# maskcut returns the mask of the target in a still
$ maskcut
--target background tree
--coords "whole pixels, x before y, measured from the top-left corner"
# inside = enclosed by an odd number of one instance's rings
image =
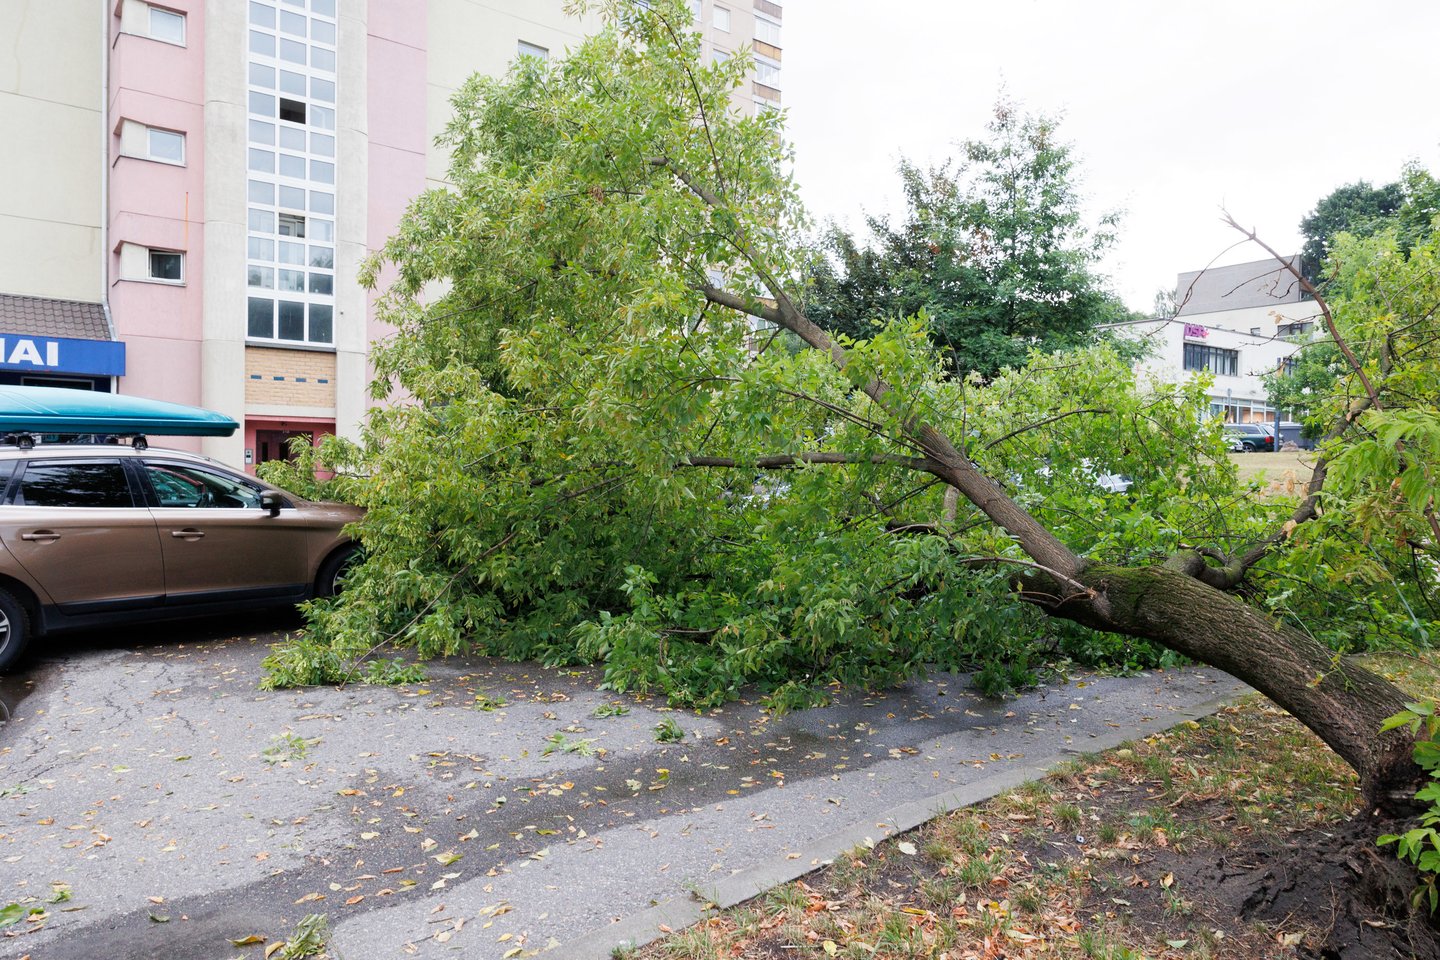
[[[1306,237],[1301,268],[1307,282],[1324,290],[1330,299],[1340,303],[1363,291],[1352,290],[1349,285],[1353,280],[1369,281],[1369,274],[1348,270],[1343,262],[1325,262],[1337,248],[1364,249],[1367,259],[1378,249],[1389,249],[1392,255],[1408,258],[1412,250],[1433,236],[1440,211],[1440,184],[1423,166],[1413,162],[1405,166],[1399,181],[1375,188],[1363,181],[1338,188],[1321,200],[1300,225]],[[1345,385],[1348,368],[1329,331],[1322,326],[1315,329],[1284,369],[1265,376],[1269,401],[1279,408],[1291,410],[1304,423],[1304,435],[1313,439],[1326,433],[1330,410],[1322,399]],[[1354,247],[1352,240],[1384,236],[1379,247]]]
[[[1390,183],[1375,188],[1367,181],[1362,180],[1339,187],[1318,201],[1314,209],[1301,220],[1300,231],[1305,240],[1301,252],[1302,273],[1312,285],[1320,285],[1331,238],[1342,232],[1367,236],[1398,212],[1404,200],[1400,183]]]
[[[1305,241],[1302,251],[1302,272],[1310,283],[1318,286],[1328,278],[1325,263],[1336,237],[1343,233],[1358,237],[1369,237],[1386,230],[1396,230],[1399,249],[1405,252],[1428,237],[1434,231],[1434,219],[1440,212],[1440,183],[1417,161],[1405,166],[1398,181],[1374,187],[1364,180],[1339,187],[1316,203],[1316,207],[1301,220],[1300,229]]]
[[[361,448],[328,447],[368,514],[359,529],[370,554],[342,598],[313,607],[310,632],[271,658],[274,683],[345,677],[388,643],[410,643],[431,654],[467,649],[560,662],[598,659],[616,688],[656,686],[709,703],[754,680],[784,695],[830,680],[880,684],[947,657],[947,649],[1001,642],[1025,611],[1158,645],[1246,680],[1309,726],[1358,771],[1365,800],[1379,810],[1406,809],[1420,776],[1406,731],[1375,732],[1403,703],[1399,690],[1262,602],[1307,532],[1316,567],[1369,550],[1354,532],[1399,526],[1428,558],[1437,548],[1433,498],[1422,482],[1440,465],[1435,247],[1396,265],[1356,261],[1352,315],[1325,320],[1352,374],[1306,496],[1284,507],[1240,498],[1215,425],[1192,415],[1206,384],[1136,386],[1129,367],[1103,346],[1030,362],[981,384],[948,376],[923,317],[893,320],[849,345],[836,341],[799,306],[807,264],[797,240],[804,228],[777,114],[742,119],[726,112],[745,63],[704,64],[679,0],[640,4],[604,2],[613,24],[557,64],[523,59],[507,80],[472,79],[457,95],[448,134],[453,188],[420,196],[381,255],[399,275],[382,308],[399,333],[376,352],[379,390],[394,380],[416,401],[376,412]],[[1133,505],[1105,500],[1092,481],[1099,468],[1145,476]],[[757,316],[809,348],[792,354],[754,330]],[[945,487],[959,493],[955,511],[941,509]],[[1345,494],[1330,494],[1331,464]]]
[[[986,137],[961,143],[961,160],[925,170],[906,160],[898,167],[907,210],[898,226],[883,216],[866,219],[872,239],[865,244],[833,224],[823,236],[812,285],[803,302],[807,315],[827,331],[864,339],[887,320],[925,312],[933,341],[944,352],[956,376],[976,372],[986,377],[1024,361],[1030,349],[1055,350],[1090,342],[1095,326],[1132,316],[1109,290],[1097,269],[1113,240],[1118,214],[1103,215],[1093,227],[1084,223],[1072,148],[1058,138],[1056,119],[1023,113],[1017,104],[1002,98],[995,106]]]

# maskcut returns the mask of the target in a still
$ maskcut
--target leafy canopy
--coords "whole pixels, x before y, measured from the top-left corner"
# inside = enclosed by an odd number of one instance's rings
[[[1114,241],[1118,214],[1106,214],[1093,227],[1084,221],[1072,148],[1058,137],[1058,120],[1024,113],[1017,104],[1002,98],[995,106],[986,137],[961,143],[961,160],[925,170],[906,160],[898,168],[908,210],[898,226],[885,216],[866,219],[873,241],[866,245],[833,224],[825,232],[805,305],[809,316],[827,330],[865,339],[887,320],[925,313],[932,339],[959,377],[974,372],[991,377],[1002,368],[1022,364],[1031,346],[1048,351],[1090,343],[1096,325],[1127,318],[1130,314],[1107,289],[1098,264]]]
[[[381,313],[398,331],[375,350],[377,406],[358,445],[331,438],[320,453],[342,495],[368,507],[359,531],[369,555],[338,599],[312,605],[308,632],[270,660],[272,684],[387,677],[379,652],[408,645],[427,657],[466,650],[551,663],[598,662],[615,690],[656,690],[681,703],[716,703],[758,683],[782,706],[810,702],[834,683],[886,685],[927,666],[986,666],[981,682],[995,690],[1024,679],[1031,659],[1048,652],[1153,661],[1155,649],[1046,619],[1014,597],[1012,573],[1027,561],[1014,539],[915,465],[914,422],[933,423],[1077,555],[1109,565],[1155,565],[1194,544],[1230,556],[1263,539],[1290,505],[1243,497],[1213,421],[1201,419],[1206,383],[1137,384],[1129,363],[1104,344],[1055,355],[1033,352],[987,379],[955,376],[924,315],[893,318],[852,339],[843,365],[816,350],[789,351],[777,331],[749,316],[766,312],[759,285],[800,291],[809,263],[779,113],[743,117],[729,110],[744,63],[703,63],[683,3],[659,0],[648,6],[606,2],[612,25],[556,63],[523,58],[504,79],[474,78],[457,95],[444,142],[453,155],[449,186],[420,196],[369,271],[372,282],[389,282]],[[1287,617],[1365,556],[1331,538],[1270,564],[1277,613]],[[1139,478],[1130,496],[1106,494],[1095,481],[1104,472]],[[873,403],[857,388],[880,377],[890,386],[886,404]],[[299,484],[316,461],[302,458],[287,481]],[[1380,564],[1375,595],[1394,567]]]

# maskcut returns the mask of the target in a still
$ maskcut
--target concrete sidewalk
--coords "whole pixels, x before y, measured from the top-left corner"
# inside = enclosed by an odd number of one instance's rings
[[[252,934],[282,940],[305,913],[328,914],[335,948],[343,958],[526,956],[549,948],[562,957],[607,957],[615,943],[641,941],[695,919],[704,899],[730,904],[815,867],[845,849],[913,826],[943,809],[977,801],[1040,773],[1068,755],[1094,751],[1201,714],[1243,687],[1214,671],[1186,670],[1119,678],[1080,677],[1002,703],[975,696],[960,676],[937,676],[885,694],[847,696],[833,706],[774,718],[746,702],[700,715],[598,693],[594,671],[548,671],[476,658],[435,665],[427,686],[260,692],[254,684],[271,635],[79,651],[36,666],[0,735],[0,903],[52,896],[52,884],[68,884],[72,899],[52,906],[45,922],[7,927],[0,955],[53,959],[262,956],[263,947],[229,944]],[[654,726],[669,717],[686,732],[678,743],[656,743]],[[609,703],[629,708],[623,715],[595,717]]]

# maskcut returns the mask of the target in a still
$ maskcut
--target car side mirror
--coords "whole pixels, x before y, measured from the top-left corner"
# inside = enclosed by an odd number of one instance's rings
[[[260,499],[260,505],[262,509],[268,510],[270,517],[278,517],[283,501],[281,497],[277,492],[268,490],[262,492]]]

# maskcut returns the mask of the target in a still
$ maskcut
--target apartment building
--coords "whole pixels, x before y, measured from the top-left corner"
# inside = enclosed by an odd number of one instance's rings
[[[1234,423],[1274,423],[1276,412],[1270,404],[1262,377],[1284,367],[1321,318],[1313,300],[1306,298],[1291,273],[1271,259],[1178,274],[1175,316],[1109,325],[1106,329],[1144,341],[1151,348],[1149,358],[1141,363],[1138,371],[1172,383],[1202,370],[1214,376],[1209,395],[1210,413]],[[1298,256],[1290,259],[1298,267]]]
[[[16,41],[0,50],[0,121],[15,146],[0,159],[0,381],[108,390],[210,407],[244,424],[237,437],[174,442],[248,468],[281,455],[292,435],[356,434],[368,408],[369,344],[386,333],[356,275],[364,257],[384,244],[413,196],[444,181],[448,158],[433,143],[449,117],[449,98],[472,73],[502,74],[519,55],[557,57],[598,25],[597,17],[567,17],[561,0],[16,0],[8,20]],[[743,110],[779,106],[782,8],[768,0],[691,0],[707,58],[751,51],[754,82],[736,98]]]

